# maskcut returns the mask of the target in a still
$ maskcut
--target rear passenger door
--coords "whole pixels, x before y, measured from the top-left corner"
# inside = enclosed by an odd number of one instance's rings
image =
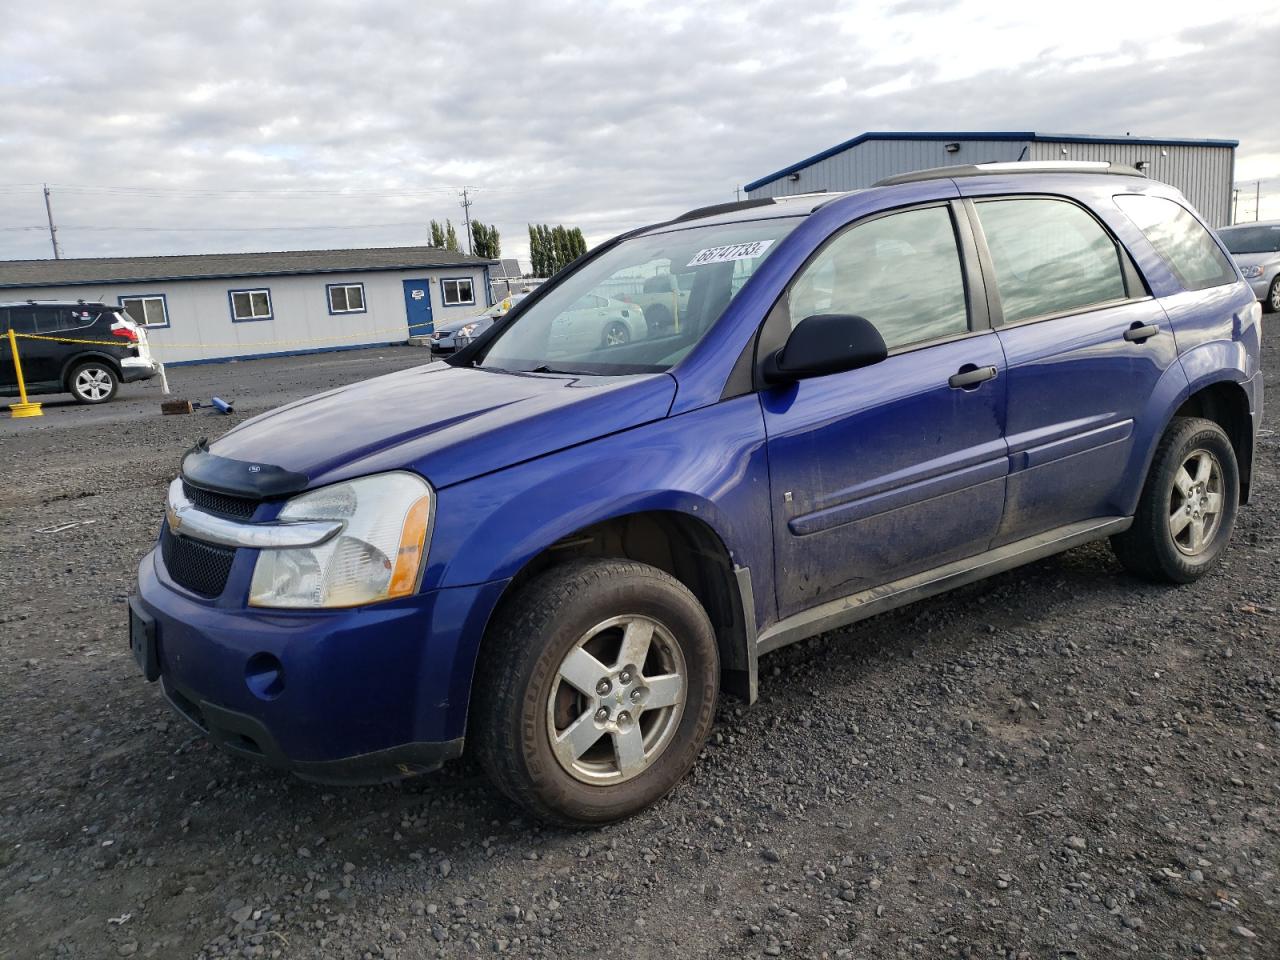
[[[794,326],[809,315],[854,314],[873,322],[891,350],[888,359],[864,368],[764,389],[760,395],[766,425],[775,541],[777,599],[782,617],[986,550],[1003,512],[1007,460],[1002,433],[1004,398],[1003,356],[995,334],[988,328],[980,278],[967,274],[959,249],[973,247],[964,209],[945,202],[880,215],[855,223],[830,239],[799,273],[762,330],[761,345],[781,344]]]
[[[53,382],[59,379],[63,359],[75,348],[71,345],[48,340],[36,340],[19,337],[16,342],[24,378],[28,387]],[[15,333],[45,336],[60,336],[65,334],[62,318],[67,311],[63,308],[44,305],[10,307],[10,322]]]
[[[1158,302],[1149,296],[1129,258],[1104,225],[1082,205],[1059,196],[973,197],[967,204],[976,229],[988,285],[990,309],[1006,359],[1008,400],[1006,428],[1010,464],[1006,509],[993,547],[1080,521],[1127,515],[1134,485],[1126,470],[1135,440],[1135,426],[1164,371],[1177,360],[1171,325]]]

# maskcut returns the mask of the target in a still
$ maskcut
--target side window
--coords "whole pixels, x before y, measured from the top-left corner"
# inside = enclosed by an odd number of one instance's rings
[[[70,328],[70,312],[67,308],[51,307],[36,307],[35,312],[35,333],[43,335],[52,335]]]
[[[1235,270],[1208,232],[1184,207],[1166,198],[1144,195],[1119,195],[1114,198],[1116,203],[1144,234],[1171,269],[1185,290],[1198,290],[1231,283],[1236,279]]]
[[[1026,198],[977,202],[976,208],[994,266],[1005,324],[1030,318],[1079,311],[1104,303],[1127,298],[1119,251],[1109,234],[1094,218],[1075,204],[1055,199]]]
[[[965,289],[955,231],[948,207],[933,207],[884,216],[852,227],[832,241],[794,281],[788,300],[792,327],[808,316],[820,314],[851,314],[864,317],[878,328],[889,349],[968,331],[968,322]]]
[[[14,332],[20,334],[37,334],[35,313],[36,309],[32,307],[15,307],[10,309],[10,321]]]

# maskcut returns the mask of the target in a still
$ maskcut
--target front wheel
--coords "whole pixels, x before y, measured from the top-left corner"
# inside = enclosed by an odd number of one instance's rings
[[[1280,275],[1277,275],[1270,287],[1268,296],[1265,305],[1271,313],[1280,312]]]
[[[666,573],[647,565],[625,560],[580,560],[552,568],[529,583],[500,610],[486,640],[476,688],[475,728],[479,759],[495,784],[541,819],[572,826],[603,824],[632,815],[666,795],[691,769],[712,727],[718,687],[719,663],[714,631],[704,609],[685,586]]]
[[[1215,422],[1199,418],[1175,418],[1161,440],[1154,457],[1132,526],[1111,540],[1113,550],[1126,568],[1136,575],[1155,582],[1189,583],[1204,575],[1218,560],[1231,538],[1239,499],[1239,473],[1234,451],[1228,437]]]

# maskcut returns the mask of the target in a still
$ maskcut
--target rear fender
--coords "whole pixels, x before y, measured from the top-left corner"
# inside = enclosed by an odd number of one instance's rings
[[[112,369],[118,378],[122,376],[120,358],[101,350],[88,350],[74,354],[63,363],[58,381],[65,387],[69,388],[71,372],[86,361],[96,360],[104,362]]]

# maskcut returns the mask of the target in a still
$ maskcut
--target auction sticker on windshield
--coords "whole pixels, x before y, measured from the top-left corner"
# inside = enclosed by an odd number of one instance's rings
[[[693,267],[716,263],[755,258],[762,255],[773,243],[773,239],[718,246],[700,250],[686,266]]]

